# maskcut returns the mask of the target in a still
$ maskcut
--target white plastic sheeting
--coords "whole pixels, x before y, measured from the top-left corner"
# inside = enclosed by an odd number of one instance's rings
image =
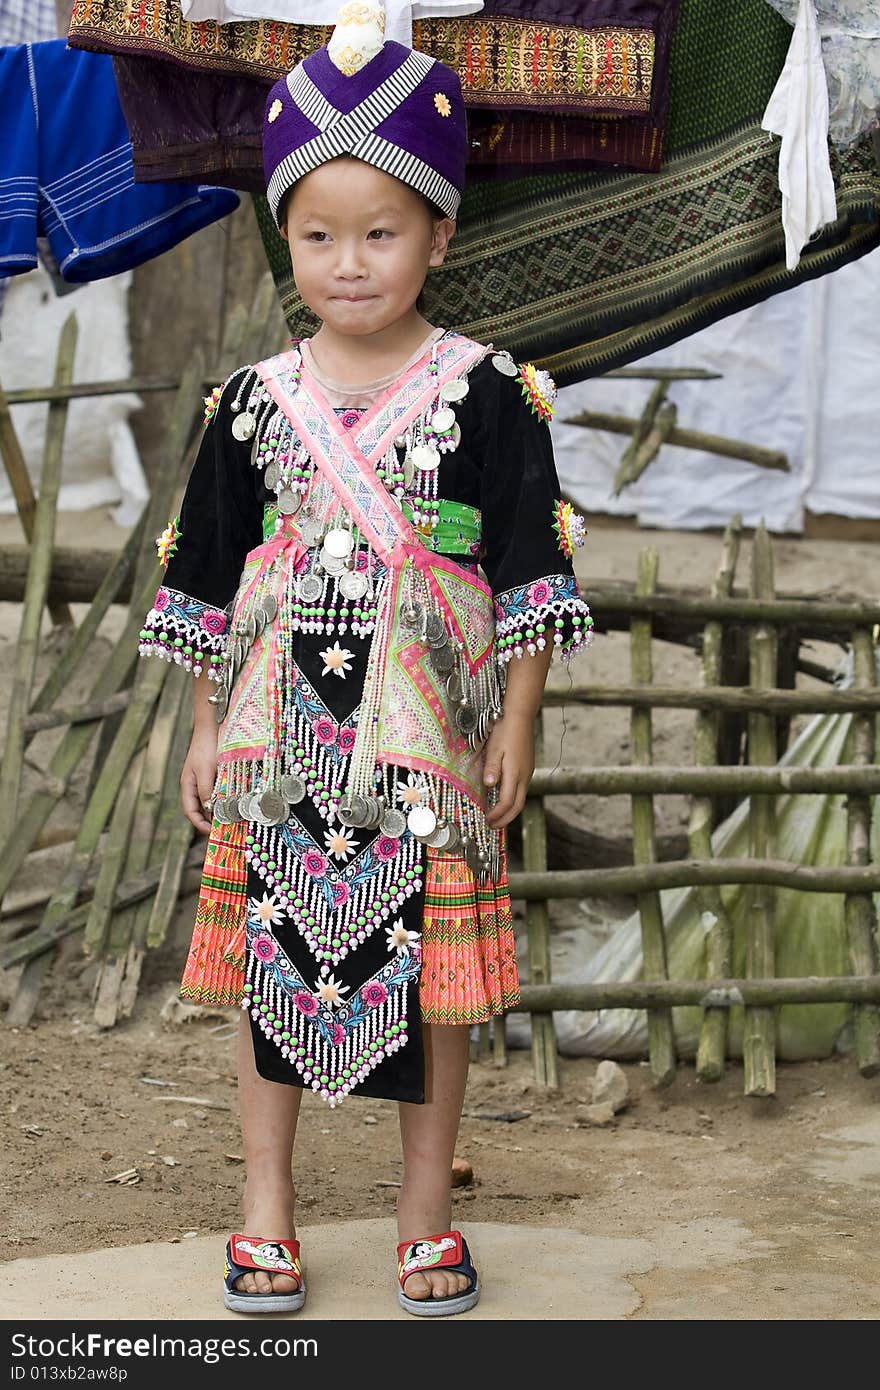
[[[7,390],[51,384],[61,327],[69,314],[75,311],[79,328],[73,381],[85,382],[127,378],[131,372],[128,314],[129,273],[85,285],[74,294],[56,297],[49,276],[40,268],[10,281],[0,325],[0,381]],[[121,526],[130,526],[138,519],[149,490],[128,418],[142,404],[135,394],[72,400],[66,425],[59,509],[76,511],[108,504],[115,507],[111,514]],[[48,405],[13,405],[12,417],[35,489],[38,493]],[[5,471],[0,468],[0,512],[12,513],[16,506]]]
[[[562,485],[587,514],[600,513],[634,516],[645,526],[692,529],[724,526],[735,512],[741,512],[746,525],[756,525],[763,516],[771,530],[801,531],[806,510],[868,519],[880,515],[880,249],[864,258],[728,318],[645,359],[639,365],[706,368],[724,373],[722,381],[673,383],[668,396],[677,404],[679,426],[733,437],[787,452],[791,474],[771,472],[747,463],[666,445],[639,481],[616,499],[611,496],[616,468],[627,438],[565,425],[563,420],[585,408],[638,417],[646,401],[651,382],[597,379],[561,390],[553,430]]]

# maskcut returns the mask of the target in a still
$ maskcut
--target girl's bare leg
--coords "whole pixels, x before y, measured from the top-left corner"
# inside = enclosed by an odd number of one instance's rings
[[[267,1081],[256,1071],[250,1023],[247,1015],[242,1013],[238,1041],[238,1077],[241,1124],[247,1175],[243,1203],[244,1213],[243,1234],[273,1240],[295,1237],[294,1210],[295,1193],[291,1170],[292,1154],[302,1093],[301,1087]],[[235,1284],[236,1290],[253,1293],[293,1293],[297,1287],[296,1281],[287,1275],[253,1271],[239,1277]]]
[[[403,1180],[398,1202],[398,1229],[400,1241],[415,1240],[449,1231],[451,1224],[451,1171],[467,1079],[469,1055],[469,1027],[461,1026],[423,1025],[426,1099],[424,1104],[399,1103],[399,1115],[403,1152]],[[411,1298],[445,1297],[464,1291],[468,1283],[466,1276],[439,1271],[416,1272],[405,1280],[404,1292]]]

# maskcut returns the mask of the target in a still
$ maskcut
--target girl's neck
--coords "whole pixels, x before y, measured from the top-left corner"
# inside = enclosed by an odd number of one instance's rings
[[[360,336],[338,334],[324,323],[310,340],[310,348],[315,365],[325,376],[352,386],[364,385],[391,374],[402,368],[434,330],[429,322],[414,309],[410,315],[378,333]]]

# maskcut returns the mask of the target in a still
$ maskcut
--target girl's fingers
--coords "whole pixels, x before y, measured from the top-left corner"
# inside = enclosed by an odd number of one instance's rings
[[[192,768],[184,768],[181,778],[181,802],[184,815],[200,833],[207,834],[211,829],[211,822],[206,818],[195,772]]]
[[[486,819],[488,824],[495,829],[503,828],[517,815],[517,804],[519,789],[519,780],[511,771],[503,775],[500,783],[498,800],[488,813]]]

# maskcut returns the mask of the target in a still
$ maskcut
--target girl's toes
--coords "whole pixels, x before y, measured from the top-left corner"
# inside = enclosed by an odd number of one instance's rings
[[[273,1292],[280,1294],[291,1294],[296,1292],[299,1286],[296,1280],[287,1275],[273,1275],[271,1287]]]
[[[414,1273],[405,1280],[404,1287],[404,1293],[406,1297],[420,1300],[430,1296],[432,1291],[431,1285],[424,1275],[420,1273]]]

